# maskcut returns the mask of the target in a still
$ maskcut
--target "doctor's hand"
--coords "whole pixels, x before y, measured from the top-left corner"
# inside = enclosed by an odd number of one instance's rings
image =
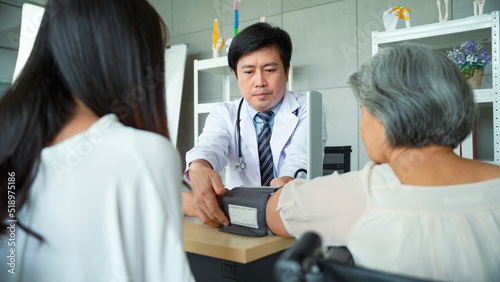
[[[220,207],[220,200],[222,196],[226,191],[219,174],[213,170],[210,164],[205,160],[199,159],[190,163],[188,172],[193,195],[192,196],[192,207],[198,218],[205,224],[212,226],[229,225],[229,221]]]
[[[186,215],[199,218],[199,217],[194,208],[193,203],[193,193],[191,192],[182,192],[183,211]],[[207,222],[203,222],[204,224],[209,226],[212,227],[217,228],[221,227],[221,224],[215,221],[209,220],[205,221]],[[217,195],[219,202],[222,200],[222,196]]]
[[[270,185],[271,186],[283,186],[287,183],[293,180],[295,180],[291,177],[287,176],[282,176],[284,177],[278,177],[271,180]]]

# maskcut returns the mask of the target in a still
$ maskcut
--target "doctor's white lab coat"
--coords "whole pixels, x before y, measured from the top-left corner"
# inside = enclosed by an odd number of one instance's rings
[[[196,146],[186,153],[186,166],[196,159],[203,159],[209,162],[215,171],[219,173],[226,167],[226,188],[231,189],[238,186],[244,185],[261,186],[259,157],[257,146],[257,137],[253,121],[247,109],[247,101],[243,102],[240,115],[241,141],[241,153],[247,168],[241,171],[236,170],[235,165],[238,159],[238,138],[236,123],[240,98],[232,102],[217,104],[211,111],[206,120],[205,126]],[[292,177],[299,168],[307,169],[307,100],[304,94],[287,91],[280,107],[275,116],[272,134],[270,142],[274,165],[277,173],[276,177],[288,176]],[[323,108],[323,148],[326,144],[327,136],[325,124],[324,106]],[[186,168],[185,177],[190,180]],[[293,113],[298,109],[297,115]]]

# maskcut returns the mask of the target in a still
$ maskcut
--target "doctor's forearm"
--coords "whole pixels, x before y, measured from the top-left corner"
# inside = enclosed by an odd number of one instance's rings
[[[194,169],[196,169],[196,166],[201,165],[208,168],[213,169],[213,168],[209,162],[203,159],[197,159],[193,161],[189,164],[189,170]]]

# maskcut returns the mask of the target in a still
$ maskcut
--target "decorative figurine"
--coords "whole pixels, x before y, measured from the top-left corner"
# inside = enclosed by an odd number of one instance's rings
[[[437,0],[436,3],[438,8],[439,16],[439,22],[443,22],[448,21],[448,4],[449,0],[444,0],[445,10],[445,14],[444,18],[442,15],[441,6],[441,0]]]
[[[214,31],[212,36],[213,42],[212,51],[213,49],[213,58],[215,58],[219,57],[219,53],[224,45],[224,40],[221,36],[218,31],[218,19],[215,19],[214,22]]]
[[[410,9],[401,7],[402,6],[398,6],[393,8],[389,8],[388,10],[383,13],[383,17],[384,25],[387,31],[396,29],[397,23],[400,18],[404,19],[406,27],[409,28],[410,26]]]
[[[475,0],[474,2],[473,0],[474,12],[474,16],[478,15],[482,15],[483,13],[484,8],[485,0]],[[478,9],[479,7],[479,11],[478,13]]]
[[[238,5],[241,0],[235,0],[233,5],[234,11],[234,35],[235,37],[238,33],[239,25],[239,16]]]

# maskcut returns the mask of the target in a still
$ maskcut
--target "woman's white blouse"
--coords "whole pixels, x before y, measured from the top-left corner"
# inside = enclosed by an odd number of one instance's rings
[[[194,281],[183,246],[182,212],[180,192],[182,174],[178,152],[166,138],[157,134],[124,126],[113,113],[101,118],[86,131],[55,145],[42,150],[39,169],[26,203],[18,214],[20,221],[46,240],[41,242],[33,236],[28,236],[18,225],[15,230],[16,234],[15,249],[16,254],[15,275],[5,272],[0,276],[16,281]],[[6,244],[2,248],[2,261],[6,260],[7,248]]]
[[[494,281],[500,278],[500,178],[471,184],[429,187],[402,185],[388,164],[378,165],[370,162],[362,170],[341,175],[337,173],[309,181],[300,180],[292,182],[284,187],[277,208],[288,232],[297,237],[308,231],[314,231],[320,234],[325,245],[346,245],[353,255],[356,265],[391,272],[438,280],[469,281]]]

